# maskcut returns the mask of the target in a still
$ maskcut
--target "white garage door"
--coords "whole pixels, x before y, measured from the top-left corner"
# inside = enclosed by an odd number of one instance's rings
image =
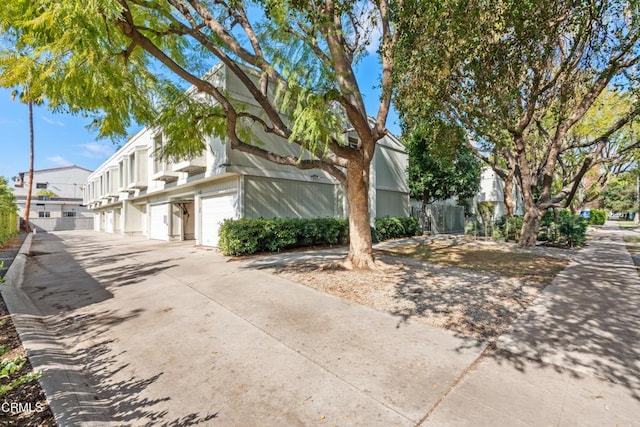
[[[149,237],[152,239],[164,240],[168,240],[168,226],[169,222],[168,213],[168,204],[162,204],[160,205],[156,205],[150,206],[150,224]]]
[[[235,205],[236,197],[236,193],[233,193],[214,197],[203,198],[201,203],[202,209],[202,245],[207,246],[218,246],[219,234],[219,228],[224,219],[237,219]]]
[[[106,212],[106,216],[105,218],[106,222],[105,227],[105,231],[108,233],[114,233],[114,213],[112,210]]]

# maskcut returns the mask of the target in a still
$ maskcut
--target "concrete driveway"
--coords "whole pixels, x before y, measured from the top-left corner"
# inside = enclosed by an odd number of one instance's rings
[[[226,259],[213,250],[194,247],[192,243],[169,243],[90,232],[62,232],[36,235],[16,261],[24,264],[24,276],[15,272],[4,294],[34,365],[45,373],[42,382],[60,425],[352,425],[413,425],[418,424],[484,349],[480,344],[425,325],[399,323],[397,318],[339,299]]]

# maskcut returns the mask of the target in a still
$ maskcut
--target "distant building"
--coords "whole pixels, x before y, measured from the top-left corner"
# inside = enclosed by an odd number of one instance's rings
[[[92,173],[85,194],[85,203],[96,213],[95,230],[110,233],[145,236],[160,240],[194,240],[197,245],[218,246],[220,225],[224,219],[253,218],[307,218],[346,217],[348,210],[342,185],[327,173],[320,170],[303,170],[290,166],[282,166],[233,149],[227,140],[212,136],[204,141],[208,149],[199,156],[175,161],[165,160],[153,155],[166,143],[161,129],[146,127],[134,136],[118,151]],[[390,134],[378,141],[370,172],[370,218],[389,216],[409,216],[409,193],[407,183],[407,153],[399,140]],[[248,108],[252,98],[241,82],[223,66],[217,66],[211,74],[213,83],[226,92],[232,94]],[[255,127],[251,131],[265,149],[295,156],[299,154],[297,146]],[[354,134],[348,141],[355,144],[357,140]]]
[[[31,205],[29,218],[32,228],[48,231],[79,229],[93,229],[93,214],[83,204],[83,191],[87,184],[88,178],[92,171],[78,166],[70,166],[38,170],[34,171]],[[21,218],[25,217],[26,201],[28,190],[28,172],[20,172],[14,182],[14,193]]]
[[[480,188],[474,199],[474,210],[477,202],[495,202],[495,207],[493,220],[497,220],[506,214],[504,199],[504,182],[495,172],[491,167],[484,167],[482,170]],[[517,184],[514,181],[512,198],[513,202],[513,215],[524,215],[524,204],[521,192]]]

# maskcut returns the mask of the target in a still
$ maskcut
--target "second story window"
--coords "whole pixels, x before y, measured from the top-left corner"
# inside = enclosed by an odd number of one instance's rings
[[[47,189],[47,183],[36,183],[36,189]]]

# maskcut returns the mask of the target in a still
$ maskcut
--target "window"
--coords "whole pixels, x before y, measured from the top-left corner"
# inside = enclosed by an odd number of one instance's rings
[[[36,189],[47,189],[47,183],[36,183]]]
[[[38,195],[38,200],[45,201],[51,200],[49,196],[40,195],[39,197]]]
[[[47,211],[39,211],[38,213],[38,217],[41,218],[50,218],[51,214],[51,212]]]
[[[76,217],[76,212],[74,211],[65,211],[67,212],[62,212],[62,217]]]

